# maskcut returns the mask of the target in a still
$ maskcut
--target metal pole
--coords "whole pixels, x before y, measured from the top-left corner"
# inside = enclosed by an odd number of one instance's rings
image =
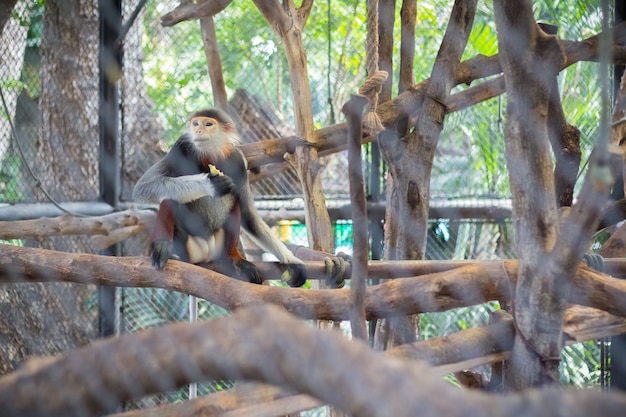
[[[99,155],[99,175],[100,195],[102,200],[113,207],[117,206],[120,193],[120,156],[119,99],[118,82],[121,71],[121,50],[116,45],[122,25],[122,15],[121,0],[98,0],[99,18],[99,136],[100,140]],[[116,287],[100,286],[98,290],[99,310],[99,336],[104,337],[115,334],[116,298]],[[121,255],[121,248],[118,244],[104,250],[102,254],[116,256]]]
[[[198,304],[198,300],[196,296],[190,295],[188,300],[189,304],[189,323],[193,323],[197,322],[198,317],[197,312]],[[194,382],[189,384],[189,400],[197,398],[197,383]]]
[[[611,390],[619,390],[626,391],[626,334],[610,337],[610,383],[609,385]],[[619,0],[615,1],[614,18],[614,23],[617,24],[626,20],[626,2]],[[614,84],[613,89],[615,98],[619,90],[621,77],[624,71],[624,66],[614,65]],[[624,179],[622,174],[621,181],[617,181],[612,194],[612,198],[624,198],[624,187],[623,183]]]

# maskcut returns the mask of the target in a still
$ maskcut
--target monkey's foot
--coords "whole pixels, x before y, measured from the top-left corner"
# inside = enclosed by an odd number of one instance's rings
[[[285,282],[291,287],[301,287],[306,281],[306,270],[304,264],[284,264],[285,269],[281,277],[281,279]]]
[[[262,284],[263,279],[260,273],[254,264],[244,259],[238,261],[234,261],[233,264],[235,271],[234,277],[240,280],[256,284]]]
[[[167,240],[161,239],[155,241],[151,243],[150,248],[150,255],[153,267],[157,270],[163,270],[167,262],[172,254],[172,243]]]

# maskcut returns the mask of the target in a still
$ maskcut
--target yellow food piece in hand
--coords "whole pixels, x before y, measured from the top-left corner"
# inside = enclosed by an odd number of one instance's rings
[[[216,168],[214,165],[210,164],[208,166],[209,170],[209,174],[212,175],[224,175],[223,172]]]

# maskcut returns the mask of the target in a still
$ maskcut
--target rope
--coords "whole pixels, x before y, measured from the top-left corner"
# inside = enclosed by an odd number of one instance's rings
[[[345,274],[347,268],[351,262],[351,257],[342,252],[333,257],[325,257],[324,260],[326,276],[324,281],[329,288],[343,288],[345,284]]]
[[[377,113],[376,113],[379,95],[382,89],[383,82],[387,79],[388,75],[386,71],[379,70],[378,64],[379,56],[378,49],[379,45],[378,38],[378,0],[368,0],[368,13],[367,24],[368,28],[367,35],[367,67],[368,77],[359,89],[359,94],[366,96],[368,100],[366,112],[363,118],[363,127],[367,134],[374,135],[384,130],[384,127]]]

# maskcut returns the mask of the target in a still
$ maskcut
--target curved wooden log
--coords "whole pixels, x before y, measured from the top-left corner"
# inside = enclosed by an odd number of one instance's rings
[[[148,257],[111,257],[87,254],[76,254],[6,245],[0,245],[0,282],[73,282],[126,287],[158,287],[194,295],[231,310],[259,302],[281,305],[285,309],[302,318],[326,320],[348,320],[349,289],[322,290],[310,290],[299,288],[282,288],[244,283],[198,266],[171,260],[164,271],[154,271]],[[474,305],[494,300],[503,301],[509,300],[511,284],[517,273],[517,261],[472,263],[444,272],[390,281],[366,289],[364,302],[367,320],[396,316],[441,311]],[[570,303],[596,308],[621,317],[626,317],[626,281],[612,278],[582,265],[571,279]],[[264,273],[267,264],[257,263]],[[280,272],[275,265],[269,264],[276,271]]]
[[[566,391],[555,389],[537,390],[515,395],[491,395],[457,389],[430,373],[427,365],[417,361],[403,361],[373,351],[364,343],[346,340],[339,332],[322,331],[308,326],[276,307],[256,305],[247,307],[229,317],[201,323],[180,323],[104,340],[57,357],[31,360],[21,369],[0,379],[0,414],[17,417],[34,415],[67,416],[91,415],[114,411],[118,404],[149,394],[170,391],[189,383],[209,379],[254,380],[292,389],[313,396],[350,414],[368,417],[390,416],[407,417],[420,413],[453,417],[517,415],[567,416],[619,415],[626,406],[626,395],[588,390]]]

